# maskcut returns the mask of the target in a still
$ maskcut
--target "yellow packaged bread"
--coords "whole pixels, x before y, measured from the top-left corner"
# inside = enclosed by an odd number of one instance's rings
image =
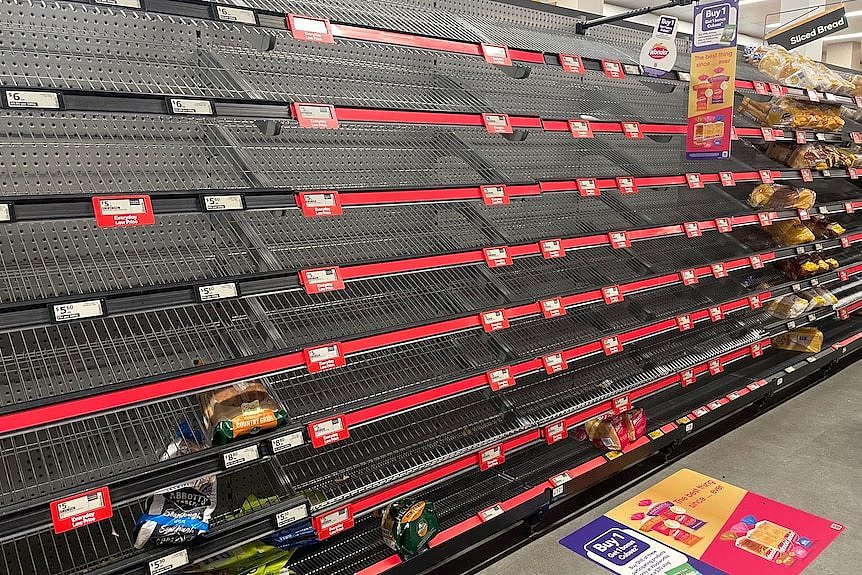
[[[821,331],[814,327],[807,326],[805,327],[797,328],[776,336],[772,338],[772,344],[779,349],[791,351],[810,352],[815,353],[820,351],[823,343],[823,335]]]
[[[805,188],[796,188],[795,186],[778,184],[759,184],[751,193],[748,201],[751,206],[757,208],[761,207],[769,209],[810,209],[816,203],[816,193],[812,190]]]
[[[805,102],[788,97],[784,97],[764,102],[760,102],[745,96],[737,108],[738,112],[765,126],[815,130],[820,132],[841,130],[845,123],[837,106]]]
[[[766,228],[773,238],[776,243],[780,246],[785,246],[796,245],[815,241],[814,235],[799,219],[795,218],[790,220],[776,221],[770,226]]]
[[[765,311],[777,319],[790,319],[798,317],[804,313],[808,307],[810,302],[806,299],[795,294],[788,294],[770,301],[764,307]]]

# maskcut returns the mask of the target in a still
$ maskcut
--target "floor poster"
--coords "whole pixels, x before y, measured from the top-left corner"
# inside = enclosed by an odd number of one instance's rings
[[[683,469],[608,512],[560,541],[565,547],[619,575],[797,575],[844,530],[841,525],[690,470]]]

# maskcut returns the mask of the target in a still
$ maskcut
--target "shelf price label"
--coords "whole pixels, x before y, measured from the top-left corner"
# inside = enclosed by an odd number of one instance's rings
[[[855,180],[859,179],[858,171],[856,168],[852,167],[848,167],[847,170],[850,179]]]
[[[638,122],[622,122],[621,124],[623,133],[627,139],[643,139],[644,135]]]
[[[318,217],[341,216],[343,211],[338,191],[309,191],[297,193],[297,201],[304,216],[307,217]]]
[[[852,141],[857,144],[862,144],[862,132],[850,132],[850,136]]]
[[[596,180],[591,178],[578,178],[576,181],[577,188],[579,193],[582,197],[588,197],[599,196],[601,192],[597,185]]]
[[[806,89],[806,94],[810,102],[816,102],[814,103],[820,102],[820,99],[819,94],[816,90],[812,89]]]
[[[101,228],[126,227],[149,225],[155,224],[155,220],[150,195],[135,195],[133,196],[97,196],[92,198],[97,226]]]
[[[55,322],[63,322],[103,316],[105,312],[103,300],[96,300],[91,300],[58,304],[52,305],[53,318]]]
[[[712,322],[716,322],[720,321],[724,319],[724,311],[720,305],[718,305],[709,307],[709,315]]]
[[[307,425],[308,433],[313,447],[320,448],[349,438],[349,429],[344,415],[337,416],[313,422]]]
[[[567,438],[568,434],[567,427],[564,421],[559,421],[544,427],[544,436],[548,445],[551,445]]]
[[[511,66],[512,62],[509,53],[508,47],[503,45],[488,44],[482,43],[481,48],[482,54],[486,62],[494,65]]]
[[[760,342],[757,342],[750,345],[750,353],[752,358],[758,358],[763,355],[763,351],[762,346]]]
[[[300,271],[299,278],[307,294],[315,294],[343,290],[345,286],[339,266],[328,268],[319,268]]]
[[[761,81],[753,81],[754,90],[756,94],[761,95],[770,95],[769,89],[766,83]]]
[[[708,364],[709,373],[714,376],[723,372],[724,368],[721,358],[714,358],[709,361]]]
[[[795,142],[798,144],[806,144],[807,142],[807,136],[805,131],[803,130],[795,130],[794,135],[795,133]]]
[[[581,75],[585,75],[585,68],[581,56],[570,54],[559,54],[558,58],[561,66],[566,73],[572,73]]]
[[[846,307],[838,310],[837,315],[838,319],[841,320],[847,320],[849,317],[849,313]]]
[[[490,206],[495,205],[510,205],[510,199],[506,185],[499,184],[501,185],[481,185],[481,191],[482,197],[485,204]]]
[[[568,472],[564,472],[549,479],[549,480],[556,490],[556,488],[560,488],[572,480],[571,476]],[[559,494],[563,493],[561,490]]]
[[[561,352],[544,356],[542,358],[543,365],[547,374],[551,375],[563,371],[567,369],[567,362]]]
[[[5,90],[5,97],[7,106],[11,108],[59,109],[61,108],[61,104],[59,94],[54,92],[44,91],[16,90]]]
[[[719,172],[719,176],[720,180],[722,186],[727,187],[732,187],[736,185],[735,178],[733,172],[725,171],[721,171],[723,172]]]
[[[232,298],[239,297],[239,291],[236,283],[232,282],[227,282],[225,283],[203,286],[198,286],[198,297],[199,301],[204,302]]]
[[[293,14],[287,14],[287,24],[293,38],[297,40],[331,44],[334,43],[334,38],[332,33],[331,24],[328,19],[309,16],[304,16]]]
[[[755,254],[749,257],[749,261],[750,265],[753,269],[762,269],[764,266],[763,262],[760,256]]]
[[[346,366],[346,361],[339,341],[327,345],[304,349],[303,352],[306,365],[311,373],[315,373]]]
[[[676,324],[680,332],[687,331],[693,329],[694,325],[689,314],[681,315],[675,318]]]
[[[679,272],[680,279],[683,285],[688,286],[693,285],[698,283],[698,277],[696,271],[693,269],[687,269]]]
[[[275,516],[275,520],[276,528],[279,529],[305,519],[309,517],[308,505],[298,505],[288,510],[282,511]]]
[[[141,0],[94,0],[95,4],[99,4],[104,5],[120,7],[135,9],[141,9]]]
[[[569,130],[573,137],[577,139],[590,139],[594,137],[590,122],[586,120],[582,120],[570,119],[568,122]]]
[[[59,534],[110,518],[113,514],[110,495],[108,486],[95,489],[50,502],[50,508],[55,535]]]
[[[725,218],[716,218],[714,221],[717,230],[721,233],[728,233],[732,231],[732,222],[730,218],[723,217]]]
[[[601,67],[606,77],[613,79],[621,79],[625,78],[625,73],[623,68],[619,61],[607,60],[601,60]]]
[[[688,238],[693,238],[702,236],[702,233],[699,222],[685,222],[683,225],[684,230]]]
[[[9,222],[13,220],[14,216],[14,212],[13,205],[8,203],[0,203],[0,222]]]
[[[851,242],[850,238],[846,236],[842,236],[840,239],[841,246],[844,248],[848,248],[850,247],[852,242]]]
[[[204,99],[176,98],[168,98],[172,114],[185,115],[213,115],[214,111],[212,103],[208,100]]]
[[[774,183],[773,177],[771,171],[772,170],[758,170],[759,177],[762,183],[766,184],[770,184]]]
[[[704,184],[701,177],[701,174],[697,173],[687,173],[685,177],[689,188],[694,189],[700,189],[704,188]]]
[[[334,106],[329,104],[309,103],[304,103],[294,102],[291,105],[293,115],[301,128],[320,129],[338,129],[340,126]]]
[[[680,382],[682,387],[686,387],[695,383],[697,378],[695,368],[690,368],[680,372],[679,375]]]
[[[802,168],[804,169],[800,169],[800,171],[801,177],[804,182],[811,182],[813,181],[813,177],[812,170],[809,168]]]
[[[540,241],[539,246],[544,259],[560,258],[565,256],[565,251],[561,248],[561,239],[549,239]]]
[[[329,538],[336,534],[351,528],[354,526],[354,520],[350,506],[348,505],[333,511],[313,518],[313,524],[319,540],[324,540]]]
[[[215,6],[216,16],[218,19],[229,22],[235,22],[253,25],[257,24],[255,13],[253,11],[244,9],[224,6]]]
[[[632,406],[631,400],[629,395],[625,394],[612,399],[612,410],[615,415],[618,415],[625,412],[631,410]]]
[[[232,194],[228,195],[204,195],[202,203],[205,211],[233,211],[245,209],[244,200],[242,194]]]
[[[281,436],[270,439],[270,446],[272,454],[277,454],[304,445],[306,442],[303,432],[299,430],[285,434]]]
[[[479,519],[484,523],[504,513],[504,510],[499,503],[490,507],[479,512],[478,515]]]
[[[760,127],[762,139],[767,142],[773,142],[776,140],[775,135],[773,128],[769,127]]]
[[[224,453],[223,456],[224,469],[228,469],[242,465],[260,459],[260,454],[258,444],[253,444],[239,449]]]
[[[631,243],[629,237],[625,231],[609,232],[608,237],[612,248],[617,249],[631,248]]]
[[[713,275],[716,279],[720,279],[728,276],[728,273],[725,267],[724,263],[715,263],[710,266]]]
[[[806,209],[799,209],[798,208],[797,213],[798,218],[802,221],[807,221],[811,219],[810,212]]]
[[[855,210],[855,207],[852,201],[847,201],[845,202],[844,203],[844,208],[846,213],[849,214],[854,214]]]
[[[189,560],[188,552],[186,549],[182,549],[162,557],[148,562],[148,567],[149,575],[161,575],[188,564]]]
[[[638,192],[638,186],[633,177],[616,177],[616,182],[618,189],[621,194],[633,194]]]
[[[509,134],[513,133],[513,129],[511,125],[509,116],[506,114],[484,113],[482,114],[483,124],[489,134]]]
[[[784,95],[784,90],[782,86],[778,84],[774,83],[769,83],[769,89],[771,93],[774,97],[779,98]]]
[[[840,281],[845,282],[848,280],[848,272],[845,270],[838,270],[837,275]]]
[[[547,319],[550,319],[566,315],[565,307],[562,305],[561,298],[557,297],[539,301],[543,316]]]
[[[762,302],[759,294],[756,294],[748,296],[748,302],[750,309],[754,310],[762,308]]]
[[[489,333],[509,328],[509,322],[505,309],[498,309],[496,310],[487,311],[480,314],[480,321],[485,332]]]
[[[757,217],[758,215],[758,220],[761,227],[767,227],[772,225],[773,217],[773,213],[769,212],[758,212]]]
[[[505,462],[505,455],[503,445],[501,444],[481,451],[478,455],[478,462],[480,470],[484,471],[497,466]]]
[[[510,367],[504,367],[486,373],[486,379],[490,388],[494,391],[498,391],[515,386],[516,381],[511,372]]]
[[[618,336],[612,336],[601,339],[602,348],[606,356],[609,356],[623,351],[623,346],[620,341]]]
[[[609,305],[617,303],[624,301],[624,296],[619,287],[620,286],[608,286],[602,288],[601,292],[605,303]]]
[[[503,267],[512,265],[513,261],[509,251],[508,247],[504,246],[499,247],[483,248],[484,258],[489,268]]]

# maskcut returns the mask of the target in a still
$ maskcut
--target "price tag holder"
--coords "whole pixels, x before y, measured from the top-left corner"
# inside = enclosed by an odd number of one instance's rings
[[[329,538],[354,526],[354,520],[350,506],[348,505],[333,511],[313,518],[312,523],[318,536],[321,541]]]
[[[339,266],[328,268],[319,268],[299,271],[299,279],[307,294],[315,294],[343,290],[345,286]]]
[[[99,317],[105,315],[105,303],[103,299],[91,300],[65,303],[52,305],[53,321],[57,323]]]
[[[806,209],[799,209],[798,208],[797,213],[798,218],[802,221],[806,221],[810,220],[810,212]]]
[[[616,232],[610,232],[608,236],[611,247],[615,249],[622,249],[631,247],[631,243],[629,237],[625,231],[620,231]]]
[[[767,142],[774,142],[776,140],[773,128],[769,127],[760,127],[762,139]]]
[[[208,100],[204,99],[176,98],[168,98],[168,102],[170,107],[170,111],[174,114],[181,115],[214,115],[214,111],[212,103]]]
[[[499,503],[492,506],[483,510],[478,513],[478,517],[483,523],[489,521],[494,518],[504,513],[504,510]]]
[[[510,198],[508,194],[507,187],[504,185],[482,185],[481,188],[482,197],[485,204],[490,206],[495,205],[510,205]]]
[[[485,332],[489,333],[509,328],[509,322],[505,309],[499,309],[484,312],[480,314],[480,321]]]
[[[509,134],[513,133],[513,129],[511,125],[508,114],[482,113],[483,124],[489,134]]]
[[[751,345],[750,348],[750,353],[752,358],[760,358],[763,354],[763,350],[761,345],[759,342]]]
[[[695,383],[697,378],[696,371],[692,368],[681,371],[679,375],[680,382],[682,387],[686,387]]]
[[[331,24],[328,19],[294,14],[287,14],[287,24],[293,38],[297,40],[330,44],[334,43],[334,38],[332,33]]]
[[[614,355],[623,351],[623,346],[618,336],[612,336],[601,339],[602,348],[606,356]]]
[[[613,79],[621,79],[625,78],[625,73],[619,61],[607,60],[601,60],[601,67],[606,77]]]
[[[508,247],[504,246],[499,247],[483,248],[484,258],[489,268],[503,267],[512,265],[513,261],[509,251]]]
[[[846,236],[842,236],[840,239],[841,245],[844,248],[848,248],[851,246],[851,242],[850,238]]]
[[[719,176],[722,187],[731,187],[736,185],[735,178],[733,172],[723,171],[724,172],[719,172]]]
[[[753,81],[754,89],[756,94],[761,95],[771,95],[767,84],[761,81]]]
[[[770,170],[758,170],[759,177],[762,183],[766,184],[770,184],[774,183],[774,181]]]
[[[616,182],[618,189],[621,194],[633,194],[638,192],[638,186],[633,177],[617,177]]]
[[[753,255],[749,257],[749,263],[753,269],[763,269],[764,265],[760,256],[758,255]]]
[[[795,130],[794,134],[795,136],[795,142],[798,144],[806,144],[807,142],[807,136],[805,131],[803,130]]]
[[[638,122],[622,122],[621,124],[623,133],[627,139],[643,139],[644,135]]]
[[[346,366],[346,359],[342,351],[340,341],[326,345],[310,348],[305,348],[303,351],[306,365],[310,372],[315,373]]]
[[[544,259],[550,259],[565,257],[565,252],[562,248],[560,239],[550,239],[548,240],[543,240],[539,242],[540,250]]]
[[[844,203],[844,208],[846,213],[848,214],[852,214],[855,212],[855,208],[853,203],[849,201],[845,202]]]
[[[614,414],[617,415],[631,410],[632,406],[631,400],[629,395],[625,394],[612,399],[612,409]]]
[[[728,233],[732,231],[732,222],[730,218],[716,218],[714,221],[717,230],[721,233]]]
[[[678,316],[675,318],[677,326],[680,332],[684,332],[693,329],[694,325],[689,314]]]
[[[186,549],[182,549],[162,557],[148,562],[148,567],[149,575],[161,575],[188,564],[189,560],[188,552]]]
[[[828,92],[825,92],[824,95],[826,100],[831,101],[837,101],[838,99],[836,94]]]
[[[338,191],[309,191],[297,193],[297,202],[302,212],[305,217],[319,217],[342,216],[343,210]]]
[[[340,126],[334,106],[329,104],[307,103],[293,102],[291,106],[292,113],[301,128],[314,129],[338,129]]]
[[[570,54],[559,54],[558,58],[561,66],[566,73],[572,73],[580,75],[585,75],[585,68],[581,56]]]
[[[756,294],[748,296],[748,303],[750,309],[754,310],[762,308],[762,302],[759,294]]]
[[[602,294],[604,301],[607,305],[618,303],[624,301],[624,296],[619,287],[620,286],[607,286],[602,288]]]
[[[2,223],[14,221],[15,217],[14,210],[14,205],[10,203],[0,203],[0,223]]]
[[[713,376],[724,372],[724,367],[721,358],[716,358],[709,361],[708,364],[709,373]]]
[[[572,480],[572,478],[568,472],[564,472],[560,474],[553,477],[549,479],[550,483],[555,487],[560,487],[564,485]]]
[[[512,375],[510,367],[504,367],[486,373],[486,380],[490,388],[495,392],[515,386],[516,381],[513,375]]]
[[[709,315],[712,322],[716,322],[720,321],[724,319],[724,312],[721,306],[717,305],[718,306],[713,306],[709,307]]]
[[[687,270],[683,270],[679,272],[680,279],[683,285],[686,286],[697,284],[699,280],[696,271],[693,269],[689,269]]]
[[[223,21],[240,23],[253,25],[257,25],[257,21],[255,13],[251,10],[244,9],[225,6],[214,6],[214,12],[216,18]]]
[[[344,414],[333,417],[309,423],[307,427],[309,437],[314,448],[319,448],[348,439],[350,435],[348,426]]]
[[[594,136],[590,122],[586,120],[578,120],[572,119],[568,121],[569,130],[574,139],[592,139]]]
[[[298,430],[271,439],[269,443],[270,443],[271,454],[277,454],[306,444],[306,440],[302,430]]]
[[[309,508],[308,504],[303,504],[281,512],[276,515],[274,521],[275,521],[276,529],[279,529],[306,519],[310,516]]]
[[[856,168],[852,167],[848,167],[847,170],[849,176],[851,180],[855,180],[859,179],[858,172]]]
[[[599,188],[597,187],[596,180],[591,178],[578,178],[576,181],[577,188],[579,193],[582,197],[588,197],[599,196],[601,193]]]
[[[92,198],[97,227],[103,228],[126,227],[149,225],[155,224],[155,220],[150,195],[136,195],[134,196],[97,196]]]
[[[809,101],[817,103],[820,102],[820,97],[817,91],[812,89],[807,89],[806,92]]]
[[[710,266],[713,275],[716,279],[720,279],[728,276],[728,273],[723,263],[715,263]]]
[[[808,168],[804,168],[799,170],[803,181],[806,182],[811,182],[813,181],[813,177],[812,170]]]
[[[223,283],[197,287],[198,301],[203,302],[234,298],[239,297],[239,289],[236,283],[232,282]]]
[[[95,4],[113,6],[134,9],[142,9],[141,0],[94,0]]]
[[[850,137],[853,142],[857,144],[862,144],[862,133],[858,132],[850,132]]]
[[[500,465],[505,462],[505,455],[503,445],[501,444],[481,451],[478,455],[478,463],[481,471],[485,471],[493,467]]]
[[[102,487],[53,501],[49,505],[55,534],[59,534],[110,518],[113,514],[112,506],[108,487]]]
[[[825,170],[821,170],[820,172],[823,177],[831,177],[831,173],[829,169],[823,169]]]
[[[547,319],[550,319],[566,315],[566,311],[559,297],[539,301],[543,316]]]
[[[683,224],[684,230],[688,238],[693,238],[702,236],[702,231],[701,231],[699,222],[687,222]]]
[[[758,215],[758,220],[761,227],[767,227],[772,225],[772,213],[768,212],[760,212],[756,215]]]
[[[685,177],[689,188],[692,189],[700,189],[705,188],[700,173],[687,173]]]
[[[567,369],[567,362],[560,352],[554,354],[550,354],[542,357],[542,362],[547,374],[551,375],[557,373],[561,372]]]
[[[258,444],[253,444],[239,449],[224,453],[223,456],[224,469],[229,469],[260,459],[260,454]]]
[[[48,91],[16,90],[5,90],[5,105],[10,108],[43,109],[53,109],[57,110],[62,109],[63,105],[60,93]]]
[[[568,433],[565,421],[559,421],[544,427],[544,436],[548,445],[551,445],[567,438],[568,437]]]
[[[784,91],[782,86],[778,84],[774,83],[770,83],[769,88],[771,93],[774,97],[779,98],[784,95]]]
[[[214,211],[230,211],[245,210],[244,198],[242,194],[230,194],[228,195],[203,195],[201,203],[205,211],[209,212]]]
[[[486,62],[494,65],[511,66],[512,63],[507,46],[483,43],[481,46],[482,54]]]

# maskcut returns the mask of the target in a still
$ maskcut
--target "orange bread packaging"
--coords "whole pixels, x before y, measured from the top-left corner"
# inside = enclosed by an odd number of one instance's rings
[[[585,439],[592,441],[598,448],[608,450],[622,450],[645,434],[646,426],[646,416],[643,408],[635,408],[618,415],[598,417],[587,421],[584,426]]]

